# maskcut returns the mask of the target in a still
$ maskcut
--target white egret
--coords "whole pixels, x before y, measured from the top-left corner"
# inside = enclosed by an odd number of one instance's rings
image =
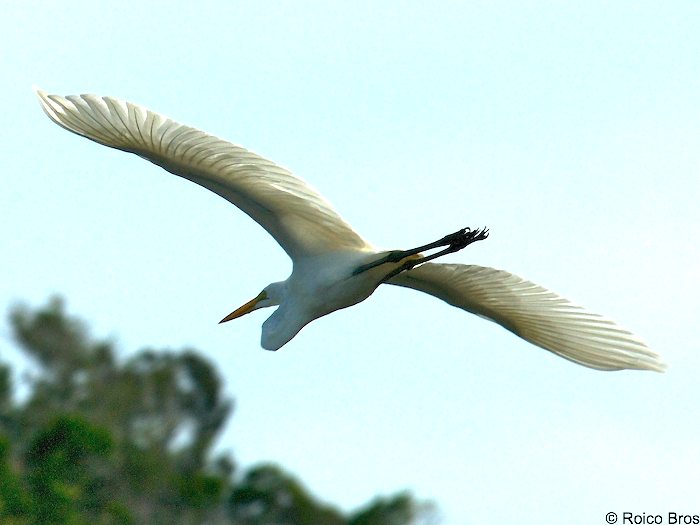
[[[529,342],[582,365],[601,370],[639,369],[662,371],[664,367],[658,355],[633,335],[606,318],[590,313],[552,292],[504,271],[474,265],[429,263],[430,259],[458,250],[470,243],[485,238],[487,231],[466,229],[424,246],[411,250],[380,251],[352,229],[320,194],[283,168],[241,147],[181,124],[134,104],[113,98],[90,95],[61,97],[36,90],[43,109],[54,122],[70,131],[104,145],[136,154],[223,197],[249,215],[271,234],[293,260],[293,271],[287,280],[270,284],[256,297],[224,318],[221,323],[261,308],[279,306],[263,324],[261,343],[266,350],[277,350],[293,338],[306,324],[322,316],[365,300],[383,283],[407,287],[430,294],[452,305],[497,323]],[[419,252],[440,247],[445,249],[427,256]]]

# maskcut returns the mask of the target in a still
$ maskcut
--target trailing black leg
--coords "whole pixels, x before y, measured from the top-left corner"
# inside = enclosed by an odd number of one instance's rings
[[[488,236],[488,228],[478,229],[463,228],[434,242],[409,250],[397,250],[389,252],[387,255],[371,263],[359,267],[353,271],[353,276],[388,262],[394,263],[399,262],[407,258],[425,251],[445,246],[446,248],[434,254],[422,257],[407,260],[398,268],[391,272],[384,280],[388,279],[401,272],[410,269],[419,264],[429,261],[447,254],[456,252],[477,241],[486,239]]]

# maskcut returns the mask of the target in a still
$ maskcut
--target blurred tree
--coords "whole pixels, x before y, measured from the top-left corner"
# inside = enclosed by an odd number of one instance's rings
[[[55,524],[107,524],[123,522],[124,516],[113,513],[112,494],[108,489],[111,482],[100,474],[106,471],[103,462],[98,461],[107,457],[113,445],[108,431],[89,424],[83,418],[75,416],[61,416],[34,437],[25,454],[25,463],[28,469],[27,481],[34,498],[32,511],[33,523],[46,525]]]
[[[11,525],[18,525],[28,523],[31,509],[29,499],[25,492],[20,478],[13,470],[10,466],[9,443],[7,439],[0,436],[0,523]]]
[[[232,412],[233,402],[225,396],[222,381],[211,364],[190,348],[180,352],[143,350],[122,363],[116,357],[112,341],[92,339],[81,322],[66,315],[61,299],[51,299],[46,306],[34,312],[22,306],[13,309],[10,316],[16,342],[37,367],[29,379],[29,394],[21,404],[13,399],[11,370],[0,363],[0,523],[16,525],[208,524],[277,525],[416,525],[432,515],[429,507],[404,494],[377,500],[349,517],[318,501],[294,478],[274,465],[259,465],[239,474],[230,455],[212,456],[212,445]]]
[[[347,522],[347,525],[393,525],[416,524],[428,525],[437,521],[436,511],[431,504],[417,502],[409,493],[401,493],[389,498],[377,498],[363,509],[353,514]]]
[[[261,465],[249,470],[241,481],[233,490],[229,500],[230,514],[234,522],[243,525],[343,525],[346,521],[338,511],[331,507],[322,505],[312,499],[308,493],[296,480],[273,465]]]

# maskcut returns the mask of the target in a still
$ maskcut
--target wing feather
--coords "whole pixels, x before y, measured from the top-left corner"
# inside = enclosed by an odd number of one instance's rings
[[[645,343],[628,331],[621,328],[612,321],[587,311],[541,286],[504,271],[473,265],[427,263],[391,278],[388,283],[418,290],[432,295],[452,305],[497,323],[529,342],[579,364],[592,368],[603,370],[637,369],[663,371],[665,367],[658,355],[647,347]]]
[[[37,90],[37,94],[46,113],[54,122],[72,132],[104,145],[139,155],[173,173],[196,183],[218,194],[238,207],[265,228],[294,260],[335,250],[368,250],[372,247],[345,222],[325,199],[305,182],[295,177],[287,170],[241,147],[179,123],[137,105],[114,98],[88,95],[60,97]]]

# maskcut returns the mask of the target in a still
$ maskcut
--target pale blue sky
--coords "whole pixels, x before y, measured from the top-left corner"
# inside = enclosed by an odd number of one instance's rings
[[[446,524],[603,523],[605,512],[699,512],[696,487],[700,486],[700,439],[698,314],[700,241],[700,2],[591,1],[534,2],[211,2],[191,3],[5,2],[0,20],[2,127],[0,301],[4,311],[17,299],[39,306],[54,292],[66,296],[70,312],[85,316],[99,336],[116,336],[124,354],[143,346],[199,349],[219,366],[237,410],[220,445],[245,464],[273,459],[292,471],[318,496],[349,509],[376,495],[406,488],[439,504]],[[285,166],[318,188],[361,233],[380,246],[408,248],[466,226],[489,226],[492,237],[453,256],[451,260],[503,268],[548,287],[634,330],[662,354],[670,367],[665,375],[635,372],[601,373],[579,367],[523,342],[501,328],[412,291],[384,287],[365,303],[313,322],[277,354],[258,347],[264,311],[218,327],[218,319],[291,270],[285,254],[262,229],[222,199],[137,158],[101,147],[63,131],[43,116],[30,85],[61,94],[94,93],[125,98],[245,146]],[[1,359],[17,357],[6,338],[0,341]]]

